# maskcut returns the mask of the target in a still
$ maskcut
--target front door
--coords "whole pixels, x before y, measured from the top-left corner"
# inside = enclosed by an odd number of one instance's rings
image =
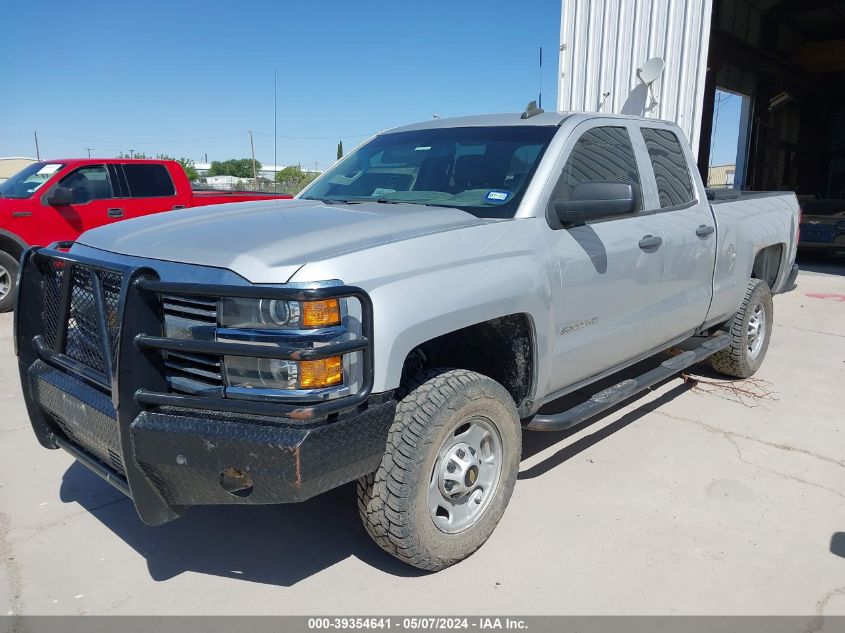
[[[664,257],[662,224],[659,214],[643,214],[642,171],[631,140],[632,127],[617,120],[598,120],[586,122],[576,130],[562,153],[565,161],[548,204],[547,217],[551,229],[548,233],[549,246],[560,265],[561,287],[554,304],[556,327],[553,365],[549,388],[557,391],[635,357],[658,343],[661,336],[656,330],[660,315],[659,283],[663,274]],[[567,229],[558,219],[554,206],[555,200],[567,200],[580,183],[629,183],[635,192],[636,204],[634,211],[622,215],[592,219],[588,217],[585,225]]]
[[[122,201],[115,198],[109,174],[105,165],[87,165],[73,170],[59,180],[56,186],[63,187],[72,190],[73,202],[67,205],[51,205],[48,201],[50,191],[41,197],[41,204],[52,208],[61,219],[56,226],[56,240],[74,240],[83,232],[117,220],[123,217]]]

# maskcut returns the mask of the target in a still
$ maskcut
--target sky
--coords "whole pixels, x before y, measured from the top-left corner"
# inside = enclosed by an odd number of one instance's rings
[[[27,1],[0,0],[4,36],[0,37],[0,70],[4,89],[0,101],[0,156],[35,156],[34,132],[37,130],[42,158],[86,156],[89,147],[93,156],[111,157],[129,151],[189,158],[197,162],[250,157],[249,129],[253,131],[256,158],[264,164],[273,164],[273,73],[278,70],[278,163],[322,169],[335,160],[337,142],[342,139],[346,152],[381,129],[439,116],[518,111],[537,96],[541,79],[546,109],[555,108],[561,1],[555,0],[434,0],[407,2],[322,0],[296,3],[259,0],[243,3],[164,1],[124,2],[40,0],[36,12]],[[740,98],[722,92],[711,164],[734,163]],[[542,73],[538,69],[538,47],[545,49]]]
[[[712,133],[712,139],[710,161],[710,165],[718,165],[735,164],[736,158],[741,109],[741,97],[733,93],[717,90],[714,108],[714,123]]]
[[[3,34],[0,40],[0,65],[3,90],[0,99],[0,156],[35,156],[33,132],[37,131],[42,158],[85,156],[91,147],[93,156],[111,157],[130,150],[210,161],[250,156],[248,129],[253,130],[256,158],[265,164],[273,162],[273,71],[278,70],[278,163],[325,167],[335,159],[337,142],[342,139],[346,151],[381,129],[430,118],[489,112],[521,111],[539,93],[538,48],[544,46],[543,99],[546,108],[555,107],[560,18],[560,0],[429,0],[425,2],[335,1],[288,2],[256,0],[242,3],[161,1],[121,2],[40,0],[36,11],[29,2],[0,0]]]

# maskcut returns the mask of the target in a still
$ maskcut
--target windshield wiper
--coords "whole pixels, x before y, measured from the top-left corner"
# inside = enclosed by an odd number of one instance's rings
[[[325,204],[329,205],[334,204],[359,204],[365,201],[364,200],[358,199],[346,199],[322,198],[318,199]],[[308,199],[315,199],[313,198],[305,198]]]
[[[420,201],[408,200],[403,200],[389,199],[385,197],[380,197],[375,201],[382,204],[406,204],[426,206],[432,207],[445,206],[450,206],[448,205]]]

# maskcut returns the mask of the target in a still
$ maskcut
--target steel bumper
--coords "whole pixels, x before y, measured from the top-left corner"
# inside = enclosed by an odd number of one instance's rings
[[[276,419],[168,407],[140,413],[129,425],[130,451],[120,454],[118,422],[110,401],[101,392],[39,360],[24,370],[29,379],[24,391],[35,433],[44,446],[63,448],[126,495],[132,496],[122,471],[128,465],[141,471],[157,495],[133,501],[150,505],[158,497],[163,507],[137,507],[140,516],[178,516],[184,506],[218,504],[270,504],[302,501],[376,470],[385,449],[387,433],[394,416],[395,401],[376,394],[357,410],[341,414],[331,421],[324,420],[303,425],[283,423]],[[252,487],[248,494],[232,494],[221,485],[222,472],[233,468],[249,475]]]

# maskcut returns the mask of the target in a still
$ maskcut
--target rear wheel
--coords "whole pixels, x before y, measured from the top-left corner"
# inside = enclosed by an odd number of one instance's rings
[[[381,465],[376,472],[360,479],[358,483],[359,509],[365,528],[379,546],[402,561],[425,570],[440,570],[468,557],[486,541],[499,521],[514,489],[521,451],[521,427],[513,400],[502,386],[486,376],[465,370],[450,370],[426,374],[399,404]]]
[[[773,323],[773,305],[771,292],[766,282],[758,279],[751,279],[742,305],[730,323],[729,335],[732,339],[731,346],[711,356],[711,365],[718,372],[731,377],[746,378],[752,376],[760,367],[768,349]]]
[[[6,252],[0,250],[0,312],[6,312],[13,308],[15,300],[17,275],[18,271],[18,261]]]

